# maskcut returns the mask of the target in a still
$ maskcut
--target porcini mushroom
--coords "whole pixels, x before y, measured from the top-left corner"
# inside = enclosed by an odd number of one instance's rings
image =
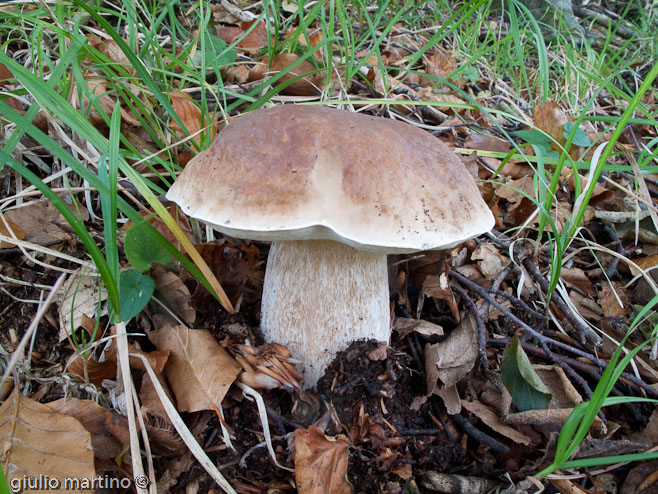
[[[436,137],[409,124],[358,113],[311,106],[281,105],[235,117],[207,149],[192,159],[166,195],[187,213],[229,236],[273,242],[268,258],[262,299],[261,328],[266,340],[288,346],[294,357],[302,361],[306,386],[314,386],[336,354],[357,339],[390,340],[390,313],[386,254],[448,248],[492,229],[494,220],[474,181],[456,155]]]

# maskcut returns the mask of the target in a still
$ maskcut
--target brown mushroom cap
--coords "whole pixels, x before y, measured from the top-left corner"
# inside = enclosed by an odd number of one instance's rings
[[[449,247],[490,230],[494,223],[493,215],[482,199],[475,183],[457,156],[436,137],[411,125],[384,118],[314,106],[279,105],[272,108],[254,111],[232,120],[207,149],[188,163],[180,177],[167,193],[167,198],[178,203],[187,214],[213,225],[217,230],[232,236],[257,240],[294,240],[325,239],[343,242],[355,248],[372,252],[400,253]]]

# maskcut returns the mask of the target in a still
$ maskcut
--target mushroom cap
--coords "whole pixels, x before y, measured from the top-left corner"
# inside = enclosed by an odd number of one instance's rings
[[[490,230],[494,224],[493,215],[482,199],[474,180],[450,148],[434,136],[411,125],[385,118],[315,106],[280,105],[267,109],[255,110],[230,121],[207,149],[193,158],[165,197],[179,204],[185,213],[203,221],[229,236],[268,241],[322,239],[338,241],[366,251],[384,253],[401,253],[450,247]]]

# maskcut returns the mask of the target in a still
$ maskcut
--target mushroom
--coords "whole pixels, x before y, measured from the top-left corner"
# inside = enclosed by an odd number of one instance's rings
[[[446,249],[492,229],[495,218],[481,197],[476,184],[457,156],[437,138],[409,124],[363,114],[313,106],[282,105],[250,112],[232,120],[207,149],[190,161],[167,195],[189,215],[207,223],[228,236],[273,242],[268,258],[262,298],[261,328],[266,340],[286,345],[303,364],[306,387],[314,386],[337,352],[359,339],[390,340],[390,310],[386,254]]]

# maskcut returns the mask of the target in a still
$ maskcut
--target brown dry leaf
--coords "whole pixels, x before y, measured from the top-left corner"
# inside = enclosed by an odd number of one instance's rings
[[[307,429],[295,429],[295,476],[296,486],[299,494],[338,494],[353,493],[353,488],[347,478],[347,473],[349,446],[348,438],[342,434],[334,438],[327,437],[316,426],[312,426]]]
[[[652,255],[640,258],[634,259],[633,258],[633,262],[643,270],[646,270],[654,267],[658,265],[658,254]],[[633,276],[637,276],[641,272],[634,266],[629,263],[629,268]]]
[[[588,494],[588,491],[584,490],[571,480],[565,479],[552,479],[548,481],[562,494]]]
[[[25,239],[25,234],[21,228],[15,223],[10,219],[0,215],[0,234],[11,238],[15,237],[19,240]],[[0,241],[0,249],[11,248],[15,247],[15,244],[4,240]]]
[[[206,132],[209,132],[209,139],[213,139],[216,135],[217,113],[215,113],[212,122],[202,122],[202,116],[200,108],[192,98],[188,94],[178,91],[171,91],[170,95],[172,106],[174,111],[185,127],[186,132],[182,129],[172,117],[169,124],[172,131],[179,139],[183,139],[188,136],[195,134],[193,139],[196,144],[200,146],[201,138],[201,133],[197,133],[203,128],[208,127]]]
[[[559,432],[567,419],[573,410],[570,408],[568,409],[556,409],[534,410],[509,414],[504,417],[505,422],[512,425],[531,425],[540,430],[547,432]],[[604,426],[600,418],[596,417],[593,423],[594,430],[602,430]]]
[[[35,201],[26,204],[20,207],[8,210],[4,213],[6,218],[14,224],[20,225],[20,229],[25,233],[24,240],[29,242],[41,245],[49,245],[60,242],[72,242],[76,238],[62,214],[49,201]]]
[[[75,398],[63,398],[46,404],[52,411],[61,414],[71,416],[79,420],[86,430],[91,433],[91,441],[95,457],[103,459],[115,459],[125,451],[124,446],[107,430],[106,423],[108,414],[112,414],[113,412],[104,408],[94,401],[88,400],[82,400]]]
[[[307,61],[302,61],[284,75],[278,80],[277,84],[291,80],[300,76],[305,76],[296,80],[281,91],[284,94],[296,96],[313,96],[320,93],[323,83],[323,74],[315,72],[315,67]],[[268,72],[272,77],[284,70],[297,61],[299,58],[295,53],[276,53],[269,64],[269,68]],[[263,62],[268,64],[268,58],[264,57]]]
[[[589,202],[590,205],[594,205],[610,201],[614,198],[614,192],[598,184],[595,184],[593,192]],[[567,181],[571,189],[575,191],[575,173],[570,173]],[[581,191],[584,190],[587,184],[587,178],[578,175],[580,179],[580,183]]]
[[[296,42],[299,46],[314,48],[323,41],[323,36],[321,30],[312,30],[314,31],[307,32],[306,35],[302,32],[299,32]],[[323,52],[321,48],[314,51],[313,55],[315,59],[319,62],[323,62]],[[285,36],[286,39],[290,38],[298,30],[295,28],[291,28]]]
[[[104,78],[98,78],[95,76],[86,80],[87,87],[96,98],[98,102],[108,117],[111,116],[117,101],[116,97],[109,89]],[[72,101],[73,106],[80,110],[85,109],[85,115],[92,125],[97,127],[106,124],[101,115],[91,104],[87,96],[83,92],[83,101],[80,109],[77,102]],[[134,127],[139,127],[143,124],[129,111],[121,107],[120,110],[122,122]],[[77,95],[76,91],[72,91],[72,95]]]
[[[81,267],[71,276],[66,281],[62,290],[58,296],[59,308],[59,340],[60,342],[68,338],[72,331],[76,331],[82,324],[84,315],[93,320],[99,310],[99,304],[102,304],[107,298],[107,293],[100,284],[100,277],[87,275],[89,268]]]
[[[604,317],[626,317],[628,314],[628,309],[630,302],[626,293],[619,283],[613,281],[609,283],[604,281],[601,289],[598,295],[599,297],[599,303],[603,310]],[[619,305],[621,301],[623,305]]]
[[[496,137],[476,132],[472,132],[468,134],[465,143],[465,148],[471,149],[494,152],[507,153],[510,149],[510,143]]]
[[[410,91],[412,95],[417,97],[423,101],[430,101],[442,103],[446,103],[446,105],[438,108],[443,111],[451,110],[458,114],[464,113],[468,109],[449,105],[454,104],[468,104],[465,100],[451,94],[436,94],[430,87],[425,87],[418,90],[414,90]],[[443,125],[447,125],[445,121]]]
[[[268,44],[268,35],[266,26],[264,22],[260,21],[249,34],[248,34],[235,46],[246,53],[256,53]],[[239,26],[220,26],[217,30],[217,36],[229,44],[231,44],[243,35],[258,20],[254,19],[253,21],[244,21],[239,23]]]
[[[564,135],[564,125],[571,121],[555,102],[548,101],[538,104],[533,110],[533,115],[535,126],[547,133],[563,147],[566,142]],[[551,141],[551,147],[559,152],[559,148]]]
[[[462,321],[448,336],[443,342],[435,344],[426,344],[424,348],[425,364],[427,379],[427,395],[438,394],[438,390],[456,385],[474,366],[478,353],[476,323],[470,314],[462,319]]]
[[[84,400],[71,397],[60,399],[46,404],[53,412],[74,417],[91,433],[97,433],[105,430],[105,417],[107,410],[96,402],[91,400]]]
[[[471,260],[478,261],[477,263],[478,267],[487,280],[492,280],[496,278],[511,261],[508,257],[502,255],[492,242],[483,242],[473,252],[471,256]]]
[[[192,330],[182,325],[172,326],[168,325],[150,333],[149,337],[158,350],[171,352],[165,368],[180,411],[189,412],[204,410],[218,410],[228,389],[235,380],[241,369],[239,365],[207,330]]]
[[[656,473],[658,470],[658,460],[642,462],[633,467],[629,472],[624,481],[619,491],[619,494],[658,494],[658,477]]]
[[[0,82],[3,82],[11,79],[14,77],[12,72],[7,68],[5,64],[1,63],[0,64]]]
[[[560,272],[561,278],[566,282],[568,286],[574,286],[580,288],[581,290],[589,295],[594,295],[594,291],[591,282],[583,270],[579,268],[563,268]]]
[[[76,418],[54,412],[47,406],[22,395],[17,389],[0,407],[0,436],[3,440],[2,451],[2,462],[4,471],[9,482],[14,478],[35,477],[43,476],[49,478],[59,479],[63,483],[65,478],[90,479],[96,476],[94,465],[94,453],[91,442],[91,435]],[[69,487],[59,492],[68,492],[74,490]],[[93,492],[92,488],[75,492]]]
[[[590,320],[599,321],[603,316],[603,309],[590,297],[584,296],[575,290],[569,290],[569,297],[582,317]]]
[[[116,378],[117,366],[116,361],[110,362],[106,361],[100,362],[92,358],[86,358],[81,355],[76,355],[69,363],[67,369],[69,373],[77,378],[82,382],[89,382],[100,388],[103,380],[107,379],[112,380]]]
[[[157,266],[151,272],[151,276],[155,283],[155,288],[158,298],[184,322],[189,325],[193,324],[196,319],[196,311],[191,305],[191,295],[188,289],[179,276],[172,272],[165,270],[162,266]]]
[[[453,293],[448,284],[448,277],[446,273],[442,273],[441,275],[428,275],[423,282],[421,293],[421,297],[429,296],[439,300],[443,300],[448,303],[451,310],[452,315],[454,319],[458,320],[460,319],[458,306]]]
[[[259,256],[258,250],[254,245],[237,247],[223,239],[215,242],[195,246],[202,257],[206,262],[234,305],[238,303],[241,297],[248,303],[259,301],[264,277],[264,267],[258,260]],[[198,304],[196,291],[194,297]]]
[[[439,335],[440,336],[444,334],[443,328],[440,326],[428,321],[418,319],[395,317],[392,327],[392,330],[397,332],[400,338],[403,338],[412,332],[417,332],[425,336]]]
[[[497,413],[491,408],[478,401],[469,401],[465,400],[461,402],[462,406],[475,415],[485,424],[493,430],[517,443],[522,444],[527,446],[531,444],[531,438],[502,422]]]
[[[136,70],[128,58],[113,39],[102,39],[93,34],[87,34],[88,41],[91,46],[107,56],[110,60],[114,62],[115,71],[120,74],[124,71],[132,75],[136,75]],[[119,70],[116,66],[121,65],[123,70]]]
[[[244,65],[234,65],[223,69],[222,75],[229,84],[239,84],[246,83],[249,79],[251,72],[249,68]]]

